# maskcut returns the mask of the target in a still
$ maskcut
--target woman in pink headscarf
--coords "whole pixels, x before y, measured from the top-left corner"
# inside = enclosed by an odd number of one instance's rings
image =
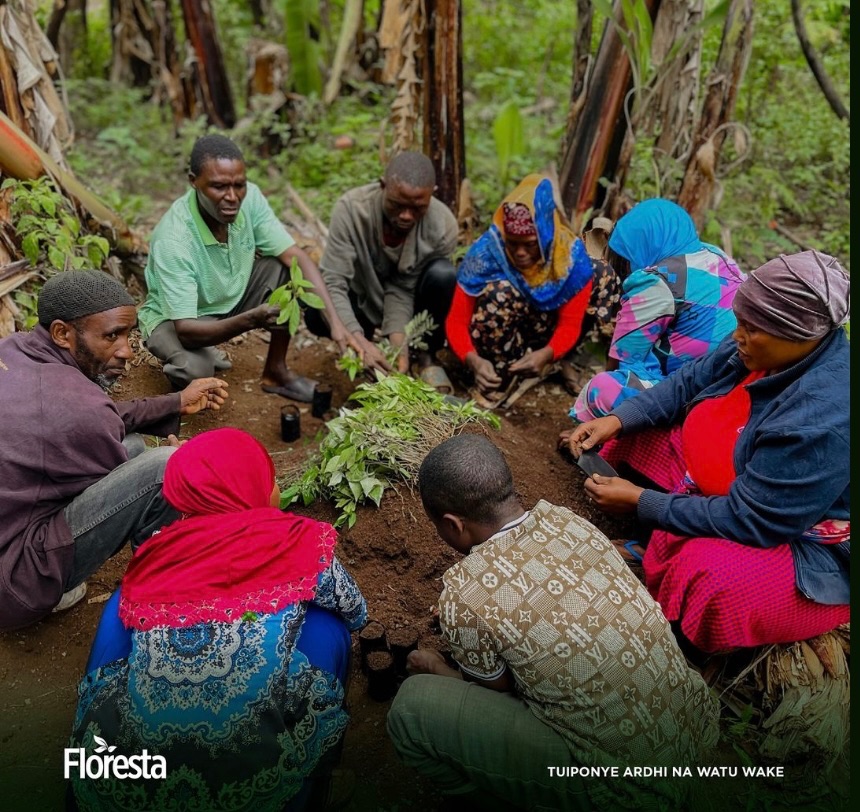
[[[827,632],[849,620],[850,509],[849,504],[849,343],[843,327],[850,314],[850,279],[835,258],[813,251],[775,258],[756,270],[739,286],[733,305],[738,327],[713,353],[683,366],[666,380],[615,407],[610,415],[582,424],[568,438],[572,453],[606,444],[601,453],[616,469],[624,465],[641,484],[619,477],[593,476],[584,486],[595,503],[609,512],[635,512],[640,520],[655,528],[642,561],[648,588],[681,633],[701,651],[716,652],[763,644],[793,642]],[[621,554],[642,556],[632,543]]]
[[[360,628],[366,620],[366,605],[355,583],[333,554],[337,535],[330,525],[280,511],[273,463],[261,444],[243,431],[227,428],[201,434],[177,449],[166,465],[163,494],[183,516],[145,542],[135,553],[121,586],[106,608],[81,687],[73,744],[90,750],[99,738],[129,757],[147,750],[167,759],[167,778],[159,780],[72,779],[80,810],[151,809],[194,809],[260,812],[302,808],[312,787],[304,780],[341,739],[348,721],[343,705],[352,630]]]

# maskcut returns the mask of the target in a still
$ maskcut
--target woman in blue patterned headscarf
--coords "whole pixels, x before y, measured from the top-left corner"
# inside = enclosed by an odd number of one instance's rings
[[[581,391],[569,415],[582,422],[605,415],[624,400],[664,379],[686,362],[709,353],[734,329],[736,322],[731,308],[735,293],[743,278],[735,262],[719,249],[700,240],[691,217],[682,207],[668,200],[652,199],[640,203],[619,220],[609,240],[607,259],[624,280],[621,304],[609,353],[608,371],[596,375]]]
[[[562,216],[555,203],[552,182],[546,177],[535,174],[527,176],[496,210],[490,229],[472,245],[458,270],[458,284],[445,329],[452,350],[473,372],[479,394],[496,400],[509,379],[514,375],[535,376],[549,362],[564,356],[585,333],[597,334],[610,318],[620,293],[618,280],[604,261],[591,259]]]

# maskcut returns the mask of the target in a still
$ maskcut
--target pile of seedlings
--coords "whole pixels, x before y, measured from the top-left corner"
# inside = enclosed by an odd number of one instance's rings
[[[352,527],[355,522],[357,505],[368,500],[378,506],[385,490],[402,483],[412,488],[420,464],[431,449],[471,425],[500,426],[497,416],[476,407],[472,401],[462,402],[442,395],[426,383],[401,374],[379,375],[377,382],[359,385],[339,414],[327,423],[327,433],[305,470],[284,484],[281,504],[283,509],[301,500],[307,506],[320,497],[332,501],[339,512],[335,527]]]

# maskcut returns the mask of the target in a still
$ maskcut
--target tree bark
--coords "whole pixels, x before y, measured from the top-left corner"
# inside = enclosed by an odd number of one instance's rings
[[[152,100],[157,104],[168,103],[171,108],[176,129],[182,121],[193,116],[193,92],[185,86],[189,83],[178,55],[173,13],[170,0],[153,0],[146,2],[139,0],[111,0],[111,31],[113,54],[111,82],[128,82],[137,87],[152,87]]]
[[[463,117],[462,60],[462,10],[460,0],[425,0],[426,13],[423,106],[423,135],[424,151],[431,159],[436,170],[438,190],[435,195],[456,213],[460,187],[466,175]]]
[[[583,106],[567,139],[567,146],[560,175],[560,190],[563,204],[577,230],[582,225],[579,221],[587,210],[599,207],[604,193],[599,181],[602,176],[614,176],[625,132],[623,113],[623,104],[632,82],[631,69],[628,57],[614,26],[607,21],[589,79]],[[659,10],[660,0],[646,0],[646,5],[653,20]],[[623,24],[620,3],[616,3],[615,18]]]
[[[45,29],[46,36],[54,48],[58,48],[59,33],[61,26],[69,7],[67,0],[54,0],[54,2],[50,16]]]
[[[709,76],[706,85],[707,89],[690,159],[687,165],[677,202],[689,212],[698,229],[702,227],[706,211],[710,207],[717,180],[715,174],[726,133],[724,125],[732,119],[738,90],[748,63],[752,45],[754,0],[732,0],[726,17],[721,44],[716,63]]]
[[[72,70],[72,61],[75,48],[86,42],[87,34],[87,0],[66,0],[67,9],[64,15],[63,26],[58,26],[57,33],[58,43],[56,47],[59,55],[61,65],[66,76],[70,75]]]
[[[586,89],[588,85],[588,71],[592,61],[591,46],[593,27],[593,10],[591,0],[577,0],[577,31],[574,44],[572,82],[565,136],[561,152],[563,157],[566,153],[568,136],[573,133],[580,113],[586,97]]]
[[[0,99],[0,111],[6,114],[16,128],[32,139],[56,161],[65,167],[64,151],[74,139],[71,120],[54,82],[58,54],[50,44],[35,18],[33,4],[20,2],[12,3],[0,0]]]
[[[828,103],[833,111],[838,117],[846,120],[850,119],[849,113],[832,83],[808,36],[800,7],[800,0],[791,0],[792,15],[795,29],[802,50],[808,64]]]
[[[196,56],[195,70],[197,86],[200,92],[203,109],[210,123],[220,128],[229,129],[236,123],[236,115],[221,48],[218,38],[213,11],[209,0],[182,0],[183,14],[187,36]]]

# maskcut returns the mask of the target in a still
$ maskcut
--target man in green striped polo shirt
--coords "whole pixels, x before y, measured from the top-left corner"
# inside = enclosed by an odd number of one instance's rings
[[[356,343],[336,312],[317,267],[281,224],[257,185],[247,181],[243,156],[237,146],[225,136],[214,134],[199,138],[191,152],[189,178],[191,189],[171,206],[154,229],[145,273],[148,295],[138,317],[148,350],[162,361],[164,372],[175,388],[182,389],[192,380],[209,377],[230,367],[230,363],[214,346],[255,328],[271,329],[271,339],[261,378],[262,390],[299,401],[310,402],[316,383],[289,370],[285,361],[291,335],[286,328],[275,328],[280,308],[266,304],[272,291],[289,280],[289,267],[293,258],[325,304],[324,316],[331,328],[331,336],[343,350]]]

